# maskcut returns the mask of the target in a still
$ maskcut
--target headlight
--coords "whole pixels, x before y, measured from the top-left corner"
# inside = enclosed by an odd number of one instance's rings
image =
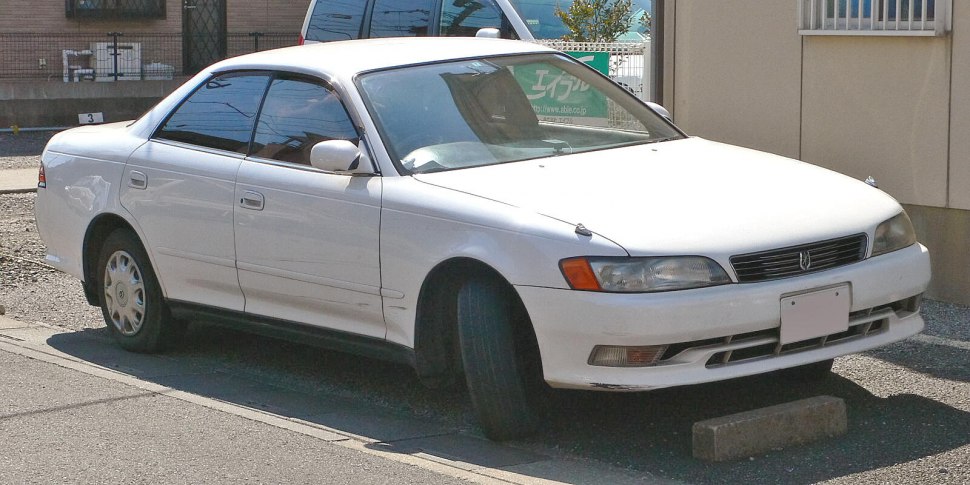
[[[915,231],[909,218],[905,211],[880,224],[875,230],[872,253],[872,257],[907,247],[916,243]]]
[[[711,286],[730,283],[730,279],[722,267],[708,258],[696,256],[684,257],[654,257],[632,258],[598,257],[581,257],[564,259],[560,263],[560,268],[571,288],[579,290],[614,292],[654,292],[678,290]]]

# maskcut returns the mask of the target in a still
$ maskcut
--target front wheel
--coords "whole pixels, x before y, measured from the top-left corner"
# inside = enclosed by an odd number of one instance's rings
[[[487,437],[494,440],[507,440],[531,434],[537,427],[539,420],[533,400],[541,378],[536,369],[528,364],[528,359],[537,359],[536,349],[524,348],[522,336],[516,334],[515,321],[516,309],[507,286],[493,279],[483,278],[467,281],[459,291],[457,317],[462,361],[470,397],[482,428]]]
[[[110,234],[102,247],[98,263],[99,275],[99,294],[102,312],[108,328],[120,346],[130,351],[151,353],[164,350],[174,343],[180,333],[181,326],[172,319],[162,297],[160,287],[145,251],[136,236],[128,229],[117,229]]]

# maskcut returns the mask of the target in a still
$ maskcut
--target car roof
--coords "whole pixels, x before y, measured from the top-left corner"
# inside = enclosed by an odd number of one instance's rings
[[[372,70],[452,59],[536,52],[558,52],[548,48],[528,42],[499,39],[464,37],[407,37],[397,38],[367,39],[321,43],[264,51],[228,59],[212,66],[211,72],[246,69],[280,69],[295,70],[331,78],[348,78],[358,73]]]

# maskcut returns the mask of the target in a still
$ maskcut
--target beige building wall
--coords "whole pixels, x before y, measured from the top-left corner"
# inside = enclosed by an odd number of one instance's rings
[[[882,188],[903,203],[945,207],[947,203],[947,171],[949,108],[949,39],[928,37],[805,36],[804,41],[802,107],[802,159],[862,179],[872,175]],[[793,25],[789,29],[790,35],[798,36]]]
[[[63,51],[88,49],[92,42],[110,42],[107,32],[122,32],[121,42],[136,42],[141,44],[141,57],[144,64],[162,63],[182,70],[183,22],[183,0],[169,0],[165,1],[166,19],[121,19],[67,18],[64,2],[17,0],[0,0],[0,52],[4,61],[0,69],[0,78],[15,79],[19,76],[29,79],[61,80],[64,75]],[[251,52],[255,44],[248,34],[255,31],[271,34],[287,34],[282,36],[272,36],[259,42],[261,49],[295,44],[310,0],[226,0],[227,56]]]
[[[905,204],[915,224],[919,238],[932,252],[934,278],[927,296],[970,305],[970,41],[970,2],[953,1],[953,30],[943,37],[800,36],[796,28],[796,2],[666,0],[665,5],[664,103],[671,109],[676,122],[691,134],[799,158],[861,179],[873,175],[882,188]]]
[[[949,207],[970,210],[970,2],[962,1],[955,1],[953,7],[952,55],[950,123],[949,130],[950,138],[949,161]],[[966,244],[966,251],[970,254],[970,244]]]
[[[0,3],[0,33],[50,33],[67,34],[78,33],[89,34],[93,33],[102,34],[112,31],[135,33],[182,33],[182,0],[166,0],[166,19],[131,19],[127,20],[75,19],[67,18],[65,14],[65,3],[61,1],[5,0]],[[299,34],[310,0],[226,0],[227,18],[227,31],[233,33],[256,31]]]
[[[64,1],[5,0],[0,3],[0,33],[21,33],[25,32],[36,33],[77,34],[104,34],[111,31],[130,32],[181,32],[181,0],[166,0],[166,19],[112,20],[86,19],[76,19],[66,18]]]
[[[757,148],[792,157],[799,156],[799,88],[801,73],[801,43],[797,36],[788,35],[793,31],[795,10],[791,2],[766,2],[762,0],[721,0],[715,6],[708,0],[682,0],[675,2],[676,20],[666,24],[674,26],[673,48],[674,52],[673,89],[671,102],[667,101],[679,124],[695,135],[744,146]]]
[[[295,35],[300,33],[310,0],[227,0],[227,27],[229,32],[246,32],[257,31],[279,33],[291,33]]]

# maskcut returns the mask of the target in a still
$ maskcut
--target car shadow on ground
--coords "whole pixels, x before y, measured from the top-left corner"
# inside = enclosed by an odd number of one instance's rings
[[[970,414],[922,396],[904,394],[881,398],[838,374],[817,382],[797,382],[780,373],[709,384],[629,394],[568,391],[550,391],[545,409],[545,424],[535,436],[503,447],[480,439],[465,391],[424,389],[408,367],[203,325],[192,325],[181,347],[162,355],[131,354],[116,347],[104,328],[51,336],[48,345],[80,359],[171,388],[325,426],[375,441],[370,446],[403,453],[421,452],[455,462],[488,467],[514,466],[557,455],[600,461],[645,474],[690,483],[812,483],[894,465],[959,448],[970,442]],[[838,396],[846,401],[849,427],[847,435],[815,443],[776,450],[746,460],[724,463],[706,463],[691,457],[691,430],[693,422],[819,395]],[[565,480],[562,476],[539,477]]]

